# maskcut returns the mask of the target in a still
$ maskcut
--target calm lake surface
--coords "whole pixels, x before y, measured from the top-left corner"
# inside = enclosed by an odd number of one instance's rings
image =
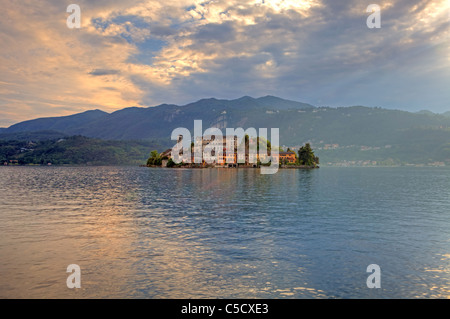
[[[281,170],[277,175],[260,175],[259,170],[231,169],[178,170],[129,167],[0,167],[0,298],[450,298],[450,170],[445,168],[323,168],[317,170]],[[81,289],[68,290],[66,269],[71,263],[81,266]],[[367,267],[370,263],[381,266],[381,289],[367,289]]]

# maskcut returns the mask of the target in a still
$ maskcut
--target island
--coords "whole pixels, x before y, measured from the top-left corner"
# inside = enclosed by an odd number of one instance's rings
[[[227,154],[226,144],[226,137],[223,137],[223,141],[218,141],[213,138],[209,140],[202,139],[196,142],[202,145],[200,149],[204,150],[206,146],[215,144],[222,143],[222,154],[215,155],[213,149],[211,158],[205,158],[202,152],[202,163],[195,163],[194,157],[195,155],[195,143],[191,142],[191,155],[177,165],[172,157],[172,149],[168,149],[160,154],[157,150],[152,151],[145,166],[150,167],[179,168],[258,168],[262,166],[269,166],[271,163],[265,164],[266,161],[261,154],[269,154],[265,156],[270,156],[271,152],[271,146],[270,141],[267,141],[267,149],[263,152],[259,152],[259,137],[256,142],[257,148],[257,159],[253,158],[249,155],[250,141],[252,140],[245,136],[245,155],[239,155],[237,143],[234,143],[235,149],[232,155]],[[319,157],[316,156],[309,143],[299,148],[297,152],[289,148],[286,150],[279,148],[279,153],[278,162],[280,168],[314,169],[319,168]]]

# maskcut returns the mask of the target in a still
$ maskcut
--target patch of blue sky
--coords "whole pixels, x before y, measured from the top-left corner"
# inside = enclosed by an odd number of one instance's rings
[[[154,57],[158,54],[157,53],[168,43],[160,38],[151,34],[151,25],[146,21],[140,17],[128,15],[129,16],[119,16],[109,20],[105,20],[98,18],[92,20],[93,25],[97,28],[103,30],[107,29],[110,24],[124,25],[128,31],[130,31],[127,22],[130,22],[133,27],[140,29],[150,29],[150,37],[142,41],[136,42],[133,38],[131,33],[122,33],[120,36],[129,42],[135,45],[138,49],[138,53],[132,56],[127,61],[131,63],[151,65]]]
[[[111,23],[110,21],[106,21],[101,18],[94,18],[93,20],[92,18],[92,23],[96,29],[100,29],[104,31]]]
[[[117,16],[112,19],[112,23],[119,24],[124,24],[128,22],[129,22],[138,28],[142,28],[149,27],[149,23],[142,17],[137,16],[133,15],[123,15],[121,16]]]
[[[128,62],[133,63],[139,64],[152,65],[153,59],[162,48],[166,45],[166,41],[161,40],[159,39],[151,38],[144,41],[145,42],[135,43],[138,48],[139,52],[128,59]]]
[[[124,26],[128,32],[130,31],[130,26],[139,29],[150,29],[150,24],[140,17],[129,15],[125,16],[121,16],[115,17],[110,20],[105,20],[101,18],[96,18],[92,19],[92,24],[98,29],[103,31],[107,29],[112,24]],[[124,33],[120,35],[129,42],[132,43],[134,42],[130,33],[129,33]]]

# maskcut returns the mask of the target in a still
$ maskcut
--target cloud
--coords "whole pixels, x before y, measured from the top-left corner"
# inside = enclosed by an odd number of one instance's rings
[[[120,74],[120,70],[114,70],[100,69],[96,69],[88,73],[91,75],[96,76],[114,75]]]
[[[366,25],[366,4],[359,1],[313,0],[231,0],[227,1],[179,0],[159,1],[119,0],[79,1],[82,12],[82,29],[70,31],[65,24],[67,16],[65,5],[51,1],[24,1],[0,0],[5,18],[0,20],[0,116],[18,121],[40,116],[64,115],[95,108],[111,111],[130,106],[148,106],[163,103],[185,103],[205,97],[233,98],[245,95],[257,96],[270,94],[322,105],[343,105],[358,104],[412,108],[424,106],[440,111],[450,108],[448,91],[450,59],[449,32],[450,1],[393,0],[382,3],[382,28],[369,30]]]

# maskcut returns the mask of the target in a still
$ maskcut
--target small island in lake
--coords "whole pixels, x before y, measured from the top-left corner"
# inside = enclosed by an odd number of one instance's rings
[[[196,154],[202,157],[202,163],[195,163],[195,143],[191,143],[191,154],[180,163],[176,164],[172,157],[172,148],[160,153],[155,150],[151,152],[150,156],[147,161],[146,167],[188,168],[258,168],[262,166],[270,166],[266,159],[271,153],[271,146],[270,141],[267,141],[267,149],[259,153],[259,137],[256,141],[257,153],[254,155],[256,159],[250,155],[250,139],[245,135],[245,154],[238,153],[237,139],[235,138],[235,148],[231,155],[227,154],[226,143],[226,137],[223,137],[223,141],[219,141],[212,139],[208,140],[202,139],[197,142],[202,146],[200,149],[205,150],[205,146],[222,143],[222,153],[215,155],[215,148],[208,157],[203,154]],[[300,148],[297,153],[289,148],[286,151],[281,148],[279,150],[278,163],[280,168],[293,168],[310,169],[319,168],[319,157],[315,156],[310,144],[306,142],[306,145]]]

